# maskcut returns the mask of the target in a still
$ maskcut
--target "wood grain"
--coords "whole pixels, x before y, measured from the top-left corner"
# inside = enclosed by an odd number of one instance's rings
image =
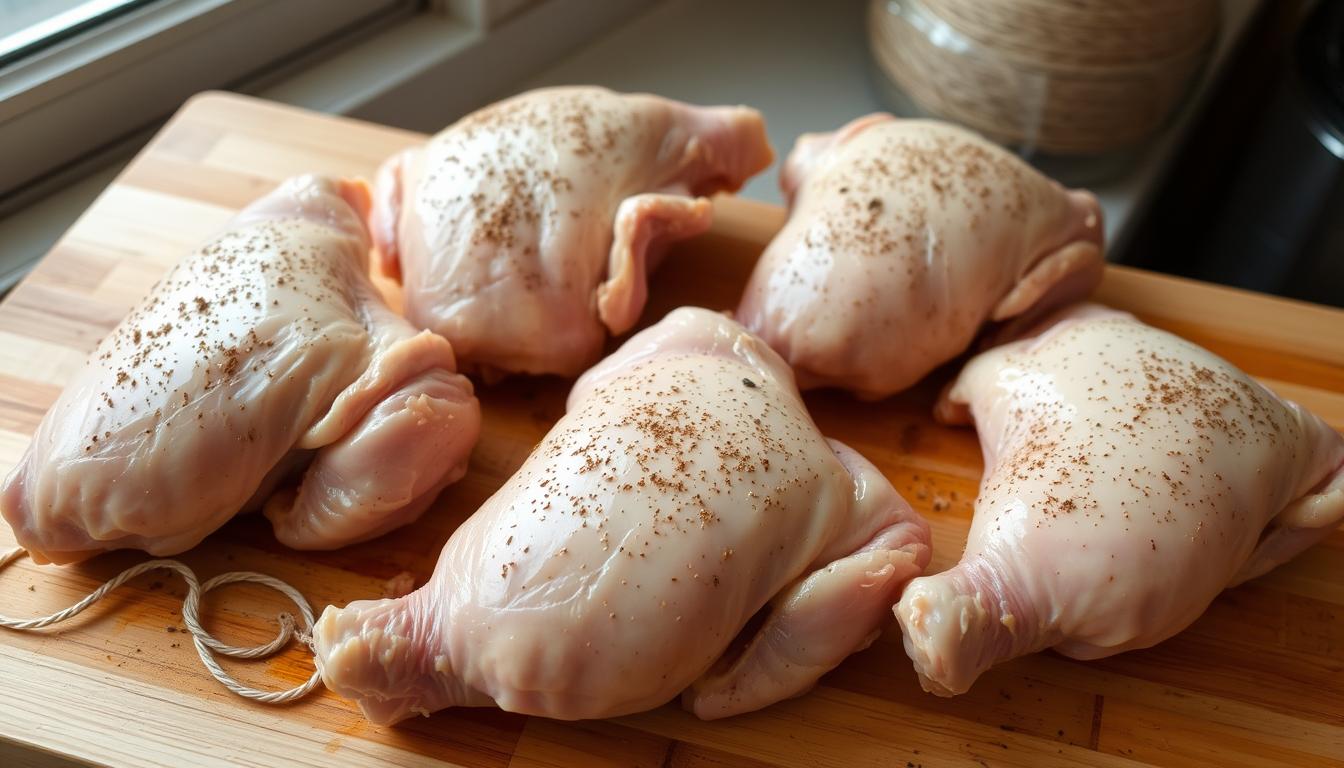
[[[239,700],[206,676],[180,627],[181,583],[148,574],[70,624],[35,635],[0,634],[0,765],[267,765],[658,766],[1117,765],[1344,765],[1344,533],[1330,540],[1262,579],[1227,593],[1188,631],[1156,648],[1086,664],[1043,653],[995,668],[966,696],[946,701],[922,694],[894,630],[837,669],[811,694],[748,716],[706,724],[672,706],[610,722],[560,723],[486,710],[454,710],[387,729],[368,726],[348,703],[324,691],[290,707],[274,708]],[[0,306],[0,471],[17,462],[42,414],[91,348],[172,263],[224,223],[233,211],[294,172],[370,175],[380,160],[422,136],[221,94],[194,98]],[[468,476],[446,492],[421,522],[369,544],[334,553],[299,554],[276,545],[264,520],[240,517],[183,558],[204,578],[224,570],[256,569],[296,584],[317,607],[380,595],[386,580],[405,570],[425,579],[450,532],[510,475],[562,411],[567,382],[530,378],[481,389],[486,427]],[[1341,427],[1344,421],[1344,312],[1120,268],[1110,268],[1098,297],[1207,346]],[[929,418],[930,402],[951,366],[914,391],[874,405],[832,393],[809,394],[808,403],[823,432],[848,442],[876,462],[934,526],[935,570],[956,562],[963,544],[982,463],[973,432],[937,427]],[[731,308],[760,249],[784,220],[778,207],[722,198],[711,233],[676,249],[656,277],[646,320],[684,303]],[[34,616],[63,606],[143,555],[122,552],[64,569],[20,563],[0,574],[5,614]],[[227,642],[269,639],[281,599],[255,587],[237,586],[208,597],[205,621]],[[225,663],[246,682],[279,686],[297,684],[312,670],[304,652],[293,649],[265,663]]]

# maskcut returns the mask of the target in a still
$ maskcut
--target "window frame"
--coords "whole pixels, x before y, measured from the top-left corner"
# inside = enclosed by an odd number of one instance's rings
[[[12,38],[19,38],[24,41],[13,48],[0,51],[0,70],[33,55],[37,52],[110,20],[157,0],[80,0],[79,5],[52,15],[0,38],[0,43],[5,43]]]
[[[48,45],[0,69],[0,210],[8,209],[81,169],[89,158],[161,121],[193,93],[212,88],[224,88],[276,67],[343,36],[369,34],[388,21],[407,17],[424,8],[419,0],[157,0],[117,14],[99,24]]]

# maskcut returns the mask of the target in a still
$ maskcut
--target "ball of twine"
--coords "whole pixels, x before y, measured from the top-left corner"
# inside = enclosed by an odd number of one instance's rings
[[[877,67],[918,106],[933,115],[962,123],[1002,143],[1062,155],[1093,155],[1136,145],[1162,125],[1205,62],[1214,40],[1218,21],[1218,0],[872,0],[869,13],[870,43]]]

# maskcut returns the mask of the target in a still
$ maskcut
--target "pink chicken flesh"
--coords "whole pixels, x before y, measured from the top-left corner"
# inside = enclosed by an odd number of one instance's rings
[[[967,130],[932,121],[902,120],[880,113],[853,121],[837,132],[801,136],[780,177],[791,206],[790,218],[760,259],[739,305],[738,318],[793,364],[802,387],[836,386],[876,399],[906,389],[939,365],[964,352],[985,322],[1032,315],[1088,294],[1100,279],[1102,268],[1100,208],[1092,194],[1065,190],[1010,154]]]
[[[940,417],[955,424],[973,420],[980,434],[987,467],[963,559],[951,570],[912,581],[896,609],[906,648],[926,689],[945,696],[964,692],[991,664],[1050,647],[1071,658],[1092,659],[1155,644],[1181,631],[1199,617],[1221,590],[1267,572],[1329,534],[1344,517],[1344,439],[1315,416],[1273,394],[1222,359],[1171,334],[1146,326],[1125,313],[1084,305],[1067,310],[1040,335],[980,354],[967,365],[939,406]]]
[[[456,373],[450,344],[429,332],[418,332],[388,309],[367,276],[369,240],[364,221],[370,198],[362,182],[337,182],[310,176],[293,179],[242,211],[217,238],[182,261],[102,342],[43,419],[24,458],[4,483],[0,509],[21,544],[40,562],[70,563],[108,549],[137,548],[162,556],[187,550],[242,509],[263,504],[280,541],[297,548],[331,548],[372,537],[416,518],[442,487],[460,477],[479,432],[479,407],[468,380]],[[296,487],[288,477],[307,466]]]
[[[929,529],[874,467],[854,452],[821,436],[807,414],[785,362],[725,315],[683,308],[634,338],[577,382],[567,412],[511,479],[451,537],[428,584],[401,599],[357,602],[325,610],[314,631],[319,665],[328,688],[358,701],[368,719],[381,724],[455,705],[496,705],[510,711],[567,719],[609,717],[653,708],[684,692],[683,703],[704,719],[748,711],[803,692],[844,657],[874,641],[904,583],[922,571],[929,558]],[[749,618],[769,603],[769,614],[739,654],[724,654]]]
[[[650,95],[623,95],[590,86],[532,91],[475,112],[441,132],[426,145],[392,158],[380,171],[371,223],[384,272],[404,281],[406,316],[415,324],[448,337],[465,369],[494,374],[514,372],[576,375],[598,359],[607,333],[620,334],[632,328],[645,303],[647,276],[670,242],[702,233],[711,224],[710,202],[703,196],[736,189],[773,160],[760,114],[744,107],[696,107]]]

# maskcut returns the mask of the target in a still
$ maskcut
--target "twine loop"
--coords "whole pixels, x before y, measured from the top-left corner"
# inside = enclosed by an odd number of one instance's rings
[[[242,684],[220,666],[214,654],[243,659],[258,659],[274,655],[296,639],[312,650],[313,644],[311,633],[315,620],[309,603],[296,588],[280,579],[256,572],[238,571],[218,575],[201,584],[188,566],[177,560],[157,558],[126,569],[71,606],[46,616],[18,620],[0,614],[0,627],[21,631],[34,631],[63,622],[76,616],[103,599],[107,594],[131,579],[150,571],[162,569],[173,571],[188,585],[182,608],[183,623],[191,634],[200,659],[212,676],[237,695],[263,703],[280,704],[303,698],[321,684],[321,673],[317,670],[302,684],[285,690],[264,690]],[[280,592],[296,605],[299,616],[284,611],[277,616],[279,631],[273,640],[258,646],[234,646],[223,643],[204,629],[199,619],[201,598],[216,587],[232,583],[257,583]],[[0,570],[25,555],[25,549],[16,548],[0,556]]]

